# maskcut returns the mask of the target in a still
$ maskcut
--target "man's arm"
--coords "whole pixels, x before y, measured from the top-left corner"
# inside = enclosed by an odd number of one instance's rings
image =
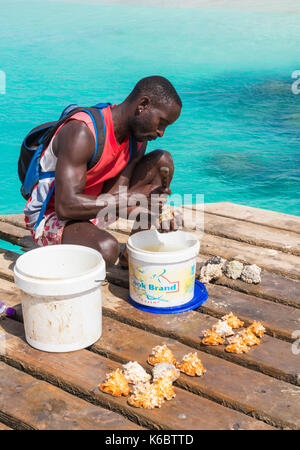
[[[94,137],[86,125],[82,122],[72,120],[64,125],[55,139],[53,148],[55,154],[58,158],[56,168],[55,205],[57,217],[62,220],[89,220],[96,217],[100,210],[108,206],[106,193],[112,194],[113,198],[112,210],[117,209],[117,214],[127,203],[127,198],[119,198],[119,192],[117,188],[119,185],[128,186],[133,172],[137,164],[143,156],[146,149],[146,145],[142,146],[137,157],[127,165],[119,175],[105,183],[105,193],[97,197],[82,194],[86,184],[87,164],[91,159],[94,153],[95,143]],[[142,187],[138,193],[142,193],[150,200],[151,193],[157,186],[146,185]],[[101,201],[102,196],[103,204]]]
[[[82,194],[86,184],[87,164],[91,159],[94,153],[95,145],[94,137],[86,125],[82,122],[72,120],[63,126],[54,141],[54,153],[58,157],[56,169],[55,207],[58,218],[65,220],[88,220],[97,216],[97,214],[104,206],[100,207],[97,201],[98,197]]]

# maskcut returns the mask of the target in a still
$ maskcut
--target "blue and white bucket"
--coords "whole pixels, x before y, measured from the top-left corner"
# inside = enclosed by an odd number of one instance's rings
[[[134,306],[147,311],[159,313],[167,313],[182,312],[199,306],[199,301],[205,301],[207,297],[206,289],[200,282],[195,283],[196,265],[196,258],[200,249],[200,241],[190,233],[180,231],[158,234],[157,230],[147,230],[135,234],[129,237],[127,245],[129,260],[129,299]],[[164,251],[151,251],[151,248],[157,248],[163,244]]]

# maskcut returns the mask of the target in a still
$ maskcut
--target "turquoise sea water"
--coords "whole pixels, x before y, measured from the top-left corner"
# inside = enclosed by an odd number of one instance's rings
[[[149,149],[164,148],[173,154],[176,169],[172,187],[173,193],[203,193],[206,202],[229,201],[299,215],[300,169],[300,97],[291,92],[292,72],[300,68],[300,14],[265,13],[221,9],[163,8],[66,1],[0,1],[0,69],[6,73],[6,95],[0,94],[0,141],[1,165],[0,214],[23,212],[24,202],[19,192],[20,185],[17,175],[17,161],[22,138],[34,125],[58,118],[62,109],[70,103],[89,105],[102,101],[121,102],[139,79],[149,75],[159,74],[171,79],[182,98],[183,108],[181,117],[173,126],[169,127],[161,140],[149,144]]]

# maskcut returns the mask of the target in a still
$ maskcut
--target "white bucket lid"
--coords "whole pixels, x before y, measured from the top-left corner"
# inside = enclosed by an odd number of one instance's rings
[[[127,243],[128,255],[145,262],[156,263],[178,263],[195,257],[198,255],[200,247],[200,241],[192,234],[179,230],[174,232],[164,233],[159,233],[155,230],[147,230],[136,233],[130,236]],[[159,252],[153,252],[144,250],[145,247],[157,245],[163,242],[166,245],[175,245],[173,246],[182,245],[183,249],[179,250]]]
[[[71,295],[75,293],[86,291],[100,284],[101,281],[105,279],[106,273],[105,262],[101,254],[97,251],[88,247],[77,245],[66,245],[62,244],[42,247],[29,251],[18,258],[14,267],[15,281],[19,288],[32,295]]]

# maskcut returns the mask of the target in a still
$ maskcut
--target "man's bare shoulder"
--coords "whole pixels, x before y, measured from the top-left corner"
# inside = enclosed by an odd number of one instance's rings
[[[94,137],[92,133],[88,127],[84,122],[76,120],[70,120],[60,129],[53,143],[53,151],[55,155],[59,158],[63,156],[72,159],[79,159],[84,161],[88,161],[92,156],[94,152],[95,148],[95,141]]]

